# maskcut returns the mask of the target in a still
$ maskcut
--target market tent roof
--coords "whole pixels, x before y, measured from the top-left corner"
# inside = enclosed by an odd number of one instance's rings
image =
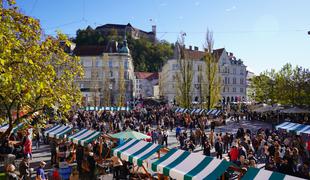
[[[297,135],[302,134],[310,134],[310,125],[306,125],[295,123],[289,122],[285,122],[281,124],[276,126],[277,131],[278,129],[282,129],[287,131],[287,132],[291,131],[296,132]]]
[[[55,125],[44,132],[44,135],[47,136],[54,138],[59,138],[64,137],[64,135],[70,132],[71,132],[72,128],[73,127],[62,125]]]
[[[169,176],[174,179],[181,180],[189,180],[212,179],[216,179],[222,175],[228,168],[232,164],[225,160],[221,160],[199,154],[193,153],[186,151],[178,149],[171,149],[169,152],[158,160],[152,163],[152,171],[157,172],[166,176]]]
[[[209,109],[211,110],[208,110],[206,114],[208,115],[212,115],[217,116],[223,111],[221,110],[213,109]]]
[[[24,123],[21,123],[19,124],[13,128],[11,132],[14,133],[15,133],[20,129],[23,127]],[[9,128],[9,124],[3,124],[5,125],[1,125],[0,128],[0,132],[4,132]]]
[[[92,130],[84,129],[82,129],[76,133],[69,136],[68,135],[68,140],[76,144],[78,144],[84,146],[85,146],[93,141],[98,138],[101,134],[101,132]]]
[[[151,138],[151,137],[142,133],[136,131],[128,130],[129,131],[124,131],[114,134],[109,134],[111,137],[119,139],[147,139]]]
[[[150,157],[158,151],[160,150],[161,146],[157,144],[149,143],[142,140],[138,140],[132,139],[125,142],[125,143],[117,147],[112,150],[113,155],[116,156],[125,161],[127,161],[134,164],[135,165],[142,166],[144,160],[148,159]]]
[[[242,180],[260,180],[264,179],[273,180],[302,180],[302,178],[300,178],[283,174],[281,173],[270,171],[262,169],[254,168],[249,168],[246,173],[243,177]]]
[[[310,113],[310,110],[300,108],[296,107],[291,107],[293,108],[284,109],[280,111],[281,113],[292,114],[299,114]]]

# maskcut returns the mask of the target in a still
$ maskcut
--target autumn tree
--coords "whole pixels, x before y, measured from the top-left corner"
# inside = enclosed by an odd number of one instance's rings
[[[110,107],[111,105],[110,100],[111,96],[110,91],[110,79],[109,62],[109,57],[107,53],[104,53],[103,58],[103,64],[102,68],[103,66],[104,78],[103,76],[104,80],[103,87],[102,86],[103,91],[104,103],[103,103],[105,107]]]
[[[192,96],[191,92],[192,92],[193,71],[193,60],[190,59],[189,60],[185,51],[184,39],[184,35],[182,35],[178,40],[176,44],[176,48],[178,48],[179,56],[178,54],[177,61],[178,67],[178,71],[175,76],[177,81],[176,86],[176,100],[178,104],[182,107],[186,108],[190,108],[192,101]]]
[[[58,112],[66,113],[70,110],[72,106],[80,102],[81,98],[81,94],[79,89],[74,83],[75,79],[84,75],[78,58],[66,54],[60,44],[71,45],[66,36],[60,33],[55,37],[47,36],[43,36],[39,21],[31,17],[25,15],[19,12],[18,8],[11,4],[5,8],[0,6],[0,92],[0,103],[2,107],[0,109],[0,124],[9,123],[9,128],[0,138],[7,136],[16,125],[30,118],[36,112],[41,112],[46,107],[51,107],[58,108]],[[19,113],[24,110],[24,114]],[[16,117],[12,116],[15,112]]]
[[[213,48],[214,42],[213,37],[213,33],[208,30],[207,30],[204,48],[205,48],[205,54],[204,58],[205,64],[205,69],[206,75],[205,73],[206,81],[203,87],[202,86],[207,102],[207,108],[209,109],[215,106],[219,102],[220,96],[221,81],[218,70],[219,64],[218,59],[219,59],[213,52]]]

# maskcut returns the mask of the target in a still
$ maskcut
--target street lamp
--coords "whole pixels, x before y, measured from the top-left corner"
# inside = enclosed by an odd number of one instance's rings
[[[112,90],[113,86],[112,88],[112,83],[109,84],[110,94],[110,105],[112,108],[113,99]]]

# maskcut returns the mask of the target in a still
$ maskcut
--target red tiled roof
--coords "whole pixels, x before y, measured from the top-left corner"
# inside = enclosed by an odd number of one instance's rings
[[[206,53],[202,51],[192,50],[186,49],[185,52],[186,56],[185,54],[186,58],[194,60],[199,60],[203,58],[205,54]]]
[[[149,80],[158,79],[159,77],[159,76],[158,72],[152,72],[154,73],[148,72],[135,72],[135,77],[136,75],[137,79],[145,79]]]
[[[102,55],[105,51],[105,46],[78,46],[75,48],[73,53],[78,56],[95,56]]]

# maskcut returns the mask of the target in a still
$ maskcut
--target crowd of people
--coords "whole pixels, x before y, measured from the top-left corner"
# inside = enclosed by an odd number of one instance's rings
[[[225,125],[225,119],[230,116],[238,123],[241,118],[252,119],[256,116],[249,112],[241,115],[233,114],[229,115],[223,114],[218,117],[212,117],[204,115],[183,113],[176,113],[168,106],[163,105],[161,106],[147,106],[138,110],[114,112],[106,111],[79,111],[75,113],[71,112],[67,122],[62,123],[72,125],[74,129],[81,129],[85,128],[100,131],[104,133],[115,133],[131,129],[146,134],[151,137],[147,141],[160,144],[166,147],[170,146],[169,139],[171,133],[175,132],[175,136],[178,142],[178,148],[192,152],[200,151],[207,156],[213,156],[220,159],[224,158],[234,163],[241,168],[246,169],[250,167],[263,167],[268,170],[274,171],[309,179],[310,142],[304,137],[272,129],[262,129],[252,132],[248,129],[241,128],[234,134],[227,132],[220,132],[216,131],[216,125],[219,120]],[[88,168],[87,177],[95,177],[95,172],[96,160],[101,156],[109,156],[108,150],[112,146],[104,141],[103,152],[99,153],[99,140],[95,141],[86,148],[79,146],[74,150],[72,145],[52,139],[48,141],[44,134],[44,129],[34,137],[36,148],[39,148],[40,141],[50,144],[51,154],[51,164],[57,164],[56,155],[59,151],[67,152],[61,159],[61,161],[77,161],[77,170],[73,172],[76,174]],[[31,157],[32,140],[23,139],[22,149],[14,151],[8,141],[3,144],[0,149],[0,153],[15,154],[21,151],[25,159],[19,174],[29,176],[27,170],[27,163]],[[40,170],[37,170],[37,174],[40,175]],[[56,173],[58,167],[54,166]]]

